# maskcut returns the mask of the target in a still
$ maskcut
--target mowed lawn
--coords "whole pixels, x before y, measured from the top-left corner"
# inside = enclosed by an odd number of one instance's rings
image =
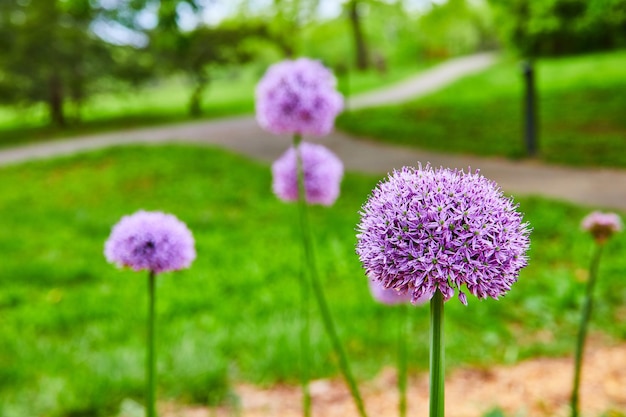
[[[526,155],[524,136],[524,86],[521,61],[504,57],[496,65],[481,73],[464,78],[433,94],[406,104],[344,113],[339,119],[338,125],[341,129],[354,134],[386,142],[445,152],[520,158]],[[626,51],[554,59],[541,59],[536,62],[538,135],[539,158],[549,163],[602,166],[626,168],[626,93]]]
[[[230,399],[233,382],[246,381],[263,385],[298,382],[299,294],[298,278],[301,270],[297,206],[280,202],[271,193],[270,167],[212,147],[166,146],[114,148],[72,157],[0,168],[0,248],[3,254],[0,272],[0,413],[3,417],[46,416],[115,416],[125,401],[143,402],[146,274],[117,269],[105,261],[102,248],[112,226],[124,215],[140,209],[170,211],[187,224],[195,235],[198,257],[190,269],[158,276],[157,301],[158,389],[160,398],[187,403],[214,403]],[[542,198],[517,198],[533,229],[530,262],[509,294],[499,301],[470,299],[467,308],[455,299],[446,304],[446,346],[448,366],[512,363],[531,356],[572,354],[592,242],[579,228],[580,219],[590,210]],[[341,196],[333,207],[310,207],[319,265],[331,309],[359,380],[374,376],[384,366],[394,365],[399,310],[376,304],[371,299],[365,277],[354,251],[359,209],[381,176],[345,175]],[[607,245],[596,293],[598,300],[591,328],[591,337],[611,341],[626,340],[625,234],[619,235]],[[425,370],[428,366],[428,307],[411,307],[410,370]],[[313,319],[313,378],[339,375],[335,360],[319,319]]]

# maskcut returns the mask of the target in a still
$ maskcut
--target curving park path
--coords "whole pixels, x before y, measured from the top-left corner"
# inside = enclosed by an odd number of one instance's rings
[[[521,195],[539,195],[568,201],[583,205],[611,209],[626,210],[626,170],[587,168],[575,168],[547,165],[533,160],[513,161],[501,158],[487,158],[464,155],[455,155],[381,144],[361,138],[355,138],[340,132],[336,132],[324,138],[306,139],[323,144],[333,150],[343,161],[347,170],[384,175],[392,170],[403,166],[430,163],[435,166],[465,169],[480,169],[482,174],[498,183],[506,193]],[[20,163],[32,160],[73,154],[111,146],[142,143],[153,144],[180,142],[223,147],[264,162],[270,162],[277,158],[291,143],[290,138],[273,136],[260,129],[252,115],[208,121],[195,122],[92,135],[4,149],[0,151],[0,166]],[[496,60],[493,54],[478,54],[450,60],[393,86],[353,97],[348,102],[348,107],[352,109],[398,103],[422,96],[441,88],[464,76],[486,68]]]

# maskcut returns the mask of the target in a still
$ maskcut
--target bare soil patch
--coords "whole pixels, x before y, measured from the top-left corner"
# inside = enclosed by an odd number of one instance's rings
[[[573,373],[573,358],[540,358],[528,360],[509,366],[496,366],[488,369],[464,368],[454,370],[446,376],[446,417],[479,417],[498,406],[508,416],[553,417],[569,417],[569,402]],[[584,416],[597,417],[609,412],[626,414],[626,344],[611,346],[596,346],[592,344],[586,350],[581,389],[581,411]],[[230,416],[253,417],[302,417],[299,386],[276,386],[269,389],[261,389],[251,385],[243,384],[235,387],[241,403],[239,409],[165,406],[166,417],[223,417]],[[313,400],[313,415],[323,417],[358,417],[357,413],[345,384],[339,379],[313,381],[311,385]],[[364,397],[369,415],[379,417],[396,417],[398,400],[396,388],[396,374],[394,369],[385,369],[375,379],[361,383],[360,388]],[[408,416],[428,416],[428,374],[420,374],[410,376],[408,398]]]

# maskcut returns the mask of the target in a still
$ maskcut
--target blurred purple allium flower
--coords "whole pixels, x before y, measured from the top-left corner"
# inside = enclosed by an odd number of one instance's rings
[[[598,211],[594,211],[586,216],[582,221],[581,225],[582,229],[591,233],[594,239],[600,243],[603,243],[615,233],[622,231],[622,222],[620,217],[614,213],[605,213]]]
[[[504,197],[497,185],[479,174],[441,168],[434,170],[428,165],[424,168],[420,165],[417,169],[408,166],[391,174],[375,188],[361,210],[361,220],[357,227],[357,252],[368,277],[376,280],[384,287],[412,294],[412,303],[425,296],[430,299],[438,287],[447,302],[453,295],[455,287],[462,304],[468,304],[462,286],[478,298],[491,297],[495,299],[505,294],[517,279],[520,269],[526,266],[530,230],[512,200]]]
[[[297,148],[291,147],[278,159],[272,164],[273,184],[273,191],[279,198],[285,201],[298,201],[297,152],[302,162],[307,203],[311,204],[332,205],[338,197],[340,192],[340,185],[343,175],[343,165],[340,159],[328,149],[322,145],[303,142]]]
[[[306,58],[302,58],[295,60],[286,60],[271,66],[257,85],[255,95],[257,119],[262,128],[274,134],[297,134],[319,136],[327,135],[333,128],[335,118],[343,107],[343,99],[340,93],[335,88],[336,82],[335,78],[331,72],[319,62]]]
[[[148,270],[159,273],[187,268],[196,257],[193,236],[185,224],[172,215],[159,212],[139,211],[131,215],[125,216],[113,227],[110,235],[105,244],[105,256],[108,261],[122,267],[129,267],[136,271],[143,270]]]
[[[368,279],[370,290],[373,298],[380,303],[389,305],[402,304],[411,302],[412,298],[412,294],[408,292],[403,293],[391,288],[386,288],[381,285],[380,282],[370,279]],[[428,301],[428,297],[424,296],[420,299],[414,304],[422,304]]]

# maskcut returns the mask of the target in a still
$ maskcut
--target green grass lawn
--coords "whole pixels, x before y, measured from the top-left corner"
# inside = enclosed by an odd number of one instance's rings
[[[103,131],[119,130],[129,128],[178,122],[190,119],[187,109],[192,86],[182,78],[173,78],[136,88],[128,88],[112,93],[104,93],[93,95],[82,107],[80,113],[80,122],[70,121],[69,125],[63,129],[49,125],[46,109],[43,104],[23,108],[17,107],[0,107],[0,147],[29,142]],[[259,68],[246,68],[239,71],[220,74],[209,86],[203,96],[203,118],[207,119],[234,115],[254,113],[254,87],[264,72]],[[392,67],[386,74],[381,74],[373,70],[365,72],[353,72],[338,77],[338,88],[346,95],[352,95],[396,82],[414,74],[432,63],[424,63],[420,65]],[[66,108],[70,120],[75,113],[74,108],[70,104]]]
[[[517,158],[525,155],[523,128],[523,83],[520,62],[510,59],[502,59],[498,64],[479,74],[464,78],[433,94],[408,104],[345,113],[338,119],[338,127],[354,134],[387,142],[446,152]],[[536,65],[538,100],[539,135],[538,142],[540,158],[545,161],[560,164],[626,167],[626,118],[624,114],[626,107],[626,51],[558,59],[539,60]]]
[[[102,248],[112,226],[124,215],[140,209],[167,211],[185,221],[195,235],[198,257],[190,269],[158,276],[157,301],[158,389],[160,398],[192,403],[214,403],[228,398],[232,382],[247,381],[258,384],[298,381],[298,309],[300,258],[297,206],[279,202],[271,193],[269,167],[220,150],[185,146],[115,148],[73,157],[1,168],[0,191],[0,249],[3,255],[0,271],[0,416],[114,416],[125,399],[142,403],[146,296],[146,274],[117,269],[105,261]],[[533,228],[530,263],[508,296],[499,301],[470,299],[467,308],[455,299],[446,304],[446,346],[448,367],[510,363],[536,355],[563,355],[572,353],[592,241],[578,229],[580,220],[589,210],[545,199],[520,198],[521,208]],[[373,377],[385,365],[393,365],[399,310],[373,303],[354,249],[359,209],[380,177],[348,174],[343,182],[343,194],[333,208],[313,207],[311,213],[319,264],[332,312],[359,380]],[[620,234],[608,245],[601,267],[596,296],[604,301],[597,303],[591,328],[593,337],[626,340],[626,288],[622,282],[626,267],[626,234]],[[411,308],[410,369],[428,369],[428,307]],[[337,365],[319,319],[313,319],[313,377],[338,375]]]

